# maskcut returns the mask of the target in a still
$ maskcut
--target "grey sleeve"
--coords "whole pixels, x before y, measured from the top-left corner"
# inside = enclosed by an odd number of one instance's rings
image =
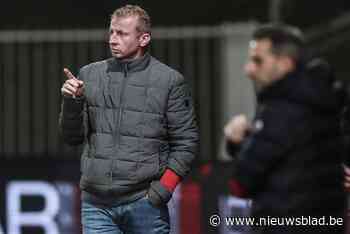
[[[88,128],[87,119],[88,119],[86,102],[84,97],[77,98],[67,97],[63,97],[59,119],[59,128],[64,142],[70,145],[79,145],[83,143],[87,134]],[[78,77],[79,79],[83,80],[82,76],[82,72],[80,70]]]
[[[167,127],[170,150],[168,163],[168,167],[181,177],[183,177],[187,175],[197,152],[199,138],[193,103],[189,90],[189,88],[183,76],[178,73],[176,73],[173,78],[170,87],[170,91],[167,106],[167,110],[166,114],[167,120]]]

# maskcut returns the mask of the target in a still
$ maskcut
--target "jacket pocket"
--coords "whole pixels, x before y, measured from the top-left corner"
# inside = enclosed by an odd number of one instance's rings
[[[154,179],[158,177],[159,169],[159,153],[154,154],[150,155],[152,156],[146,157],[138,162],[137,169],[137,178],[138,182],[148,181],[152,181]]]
[[[113,171],[113,178],[116,182],[117,183],[121,185],[127,185],[131,183],[135,180],[135,176],[137,163],[135,161],[131,160],[122,159],[118,158],[119,159],[114,159],[113,166],[114,166]]]
[[[80,163],[80,172],[83,173],[84,173],[85,169],[86,157],[85,156],[81,156]]]
[[[159,168],[158,177],[160,178],[162,176],[166,169],[168,164],[169,152],[169,147],[168,143],[161,143],[159,147]]]
[[[111,164],[112,163],[110,159],[106,159],[96,158],[85,157],[84,161],[83,172],[85,179],[88,183],[95,184],[108,184],[110,176]]]

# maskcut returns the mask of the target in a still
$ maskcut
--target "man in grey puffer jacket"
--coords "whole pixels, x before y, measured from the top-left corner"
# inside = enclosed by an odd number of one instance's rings
[[[96,233],[139,233],[169,233],[170,229],[167,204],[176,186],[188,173],[195,154],[198,142],[198,135],[193,105],[188,87],[182,75],[149,55],[147,48],[151,39],[150,16],[139,6],[127,5],[116,10],[111,16],[109,42],[112,58],[87,65],[80,70],[77,78],[68,69],[64,69],[67,79],[61,90],[63,97],[60,125],[64,141],[72,145],[85,144],[81,160],[82,217],[83,233],[87,234]]]

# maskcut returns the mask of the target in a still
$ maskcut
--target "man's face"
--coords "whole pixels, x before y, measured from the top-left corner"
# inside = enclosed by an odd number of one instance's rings
[[[283,75],[282,73],[280,60],[281,58],[271,53],[271,42],[267,39],[263,39],[261,40],[255,40],[251,41],[249,47],[248,60],[245,66],[245,72],[250,79],[257,82],[259,85],[264,86],[269,85],[273,81],[279,79]]]
[[[142,41],[143,34],[137,31],[138,20],[137,16],[129,16],[125,17],[112,17],[110,24],[109,35],[109,43],[112,56],[122,60],[130,60],[135,59],[142,56],[145,45]]]

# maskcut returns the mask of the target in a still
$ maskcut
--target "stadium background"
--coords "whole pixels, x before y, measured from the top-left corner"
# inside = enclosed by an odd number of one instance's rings
[[[241,69],[245,59],[247,41],[252,30],[260,23],[280,21],[299,26],[305,31],[312,51],[328,59],[335,68],[337,79],[347,80],[349,76],[348,61],[350,33],[350,2],[345,0],[321,1],[283,0],[245,1],[126,1],[12,1],[3,1],[0,13],[0,233],[14,234],[49,233],[75,234],[80,233],[79,214],[79,191],[77,187],[79,176],[79,148],[72,148],[62,144],[57,127],[60,104],[60,88],[65,78],[62,72],[64,65],[76,73],[82,65],[109,57],[105,34],[110,15],[114,9],[127,3],[135,3],[144,7],[152,16],[154,31],[151,53],[156,57],[181,71],[189,80],[196,106],[201,138],[200,151],[190,177],[182,183],[170,205],[172,210],[174,234],[241,233],[243,228],[211,227],[208,220],[212,214],[233,215],[244,215],[250,203],[228,196],[226,183],[230,173],[231,162],[222,149],[222,126],[232,114],[243,112],[251,116],[254,108],[254,94],[251,86],[244,76]]]

